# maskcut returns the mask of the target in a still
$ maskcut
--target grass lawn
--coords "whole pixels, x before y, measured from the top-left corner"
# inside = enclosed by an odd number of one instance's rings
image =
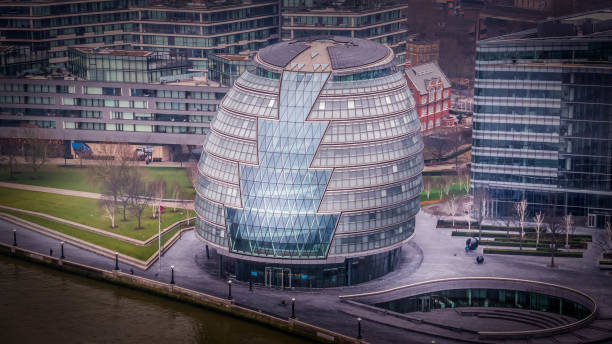
[[[148,209],[144,212],[141,219],[144,229],[136,230],[137,218],[127,212],[127,222],[121,222],[122,215],[119,208],[115,222],[116,228],[110,229],[110,221],[97,205],[98,200],[86,198],[7,188],[0,188],[0,204],[15,208],[39,212],[79,223],[118,234],[141,240],[147,239],[158,231],[158,220],[151,218],[152,210]],[[165,209],[162,215],[162,229],[180,220],[185,219],[183,210],[172,213],[171,209]]]
[[[92,177],[91,168],[71,165],[67,166],[55,165],[49,165],[45,166],[36,174],[32,172],[27,165],[20,165],[17,169],[19,173],[14,174],[14,180],[9,179],[8,169],[5,167],[0,168],[0,181],[65,189],[101,193],[101,187]],[[171,186],[176,180],[190,198],[194,196],[195,192],[187,176],[186,168],[162,167],[138,167],[142,170],[145,180],[151,181],[161,177],[165,180],[168,186],[165,197],[171,198]]]
[[[154,241],[146,246],[138,246],[116,239],[111,238],[98,234],[86,231],[39,217],[10,211],[1,211],[20,218],[43,226],[102,247],[145,261],[158,250],[158,242]],[[162,235],[162,244],[167,241],[180,229],[177,227]],[[67,259],[70,259],[70,253],[66,252]]]
[[[439,200],[441,192],[442,192],[440,188],[434,188],[432,187],[429,197],[428,199],[425,191],[422,191],[420,195],[420,201],[426,201]],[[467,193],[463,187],[464,186],[457,183],[453,183],[448,194],[452,195],[453,197],[457,197],[465,195]]]

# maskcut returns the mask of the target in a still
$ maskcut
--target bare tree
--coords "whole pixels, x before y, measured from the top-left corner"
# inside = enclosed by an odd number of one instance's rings
[[[430,194],[432,187],[431,181],[430,180],[426,180],[424,184],[424,188],[423,189],[425,193],[428,200],[430,199]]]
[[[534,221],[536,224],[536,250],[538,247],[539,243],[540,231],[542,227],[544,221],[545,215],[541,212],[537,212],[534,217]]]
[[[470,184],[470,169],[467,167],[463,167],[458,170],[458,174],[459,182],[462,187],[465,191],[465,192],[469,192]]]
[[[192,163],[191,165],[190,163],[186,170],[187,175],[190,181],[192,186],[195,185],[196,181],[197,181],[198,171],[197,163]]]
[[[469,201],[465,203],[464,204],[464,210],[466,214],[466,218],[468,225],[468,233],[471,233],[471,218],[473,203],[473,201]]]
[[[112,195],[103,195],[101,199],[100,199],[98,203],[99,207],[103,210],[106,215],[111,221],[111,228],[115,228],[115,217],[116,203],[113,199]]]
[[[139,174],[141,173],[136,173],[137,177],[133,179],[132,183],[128,189],[128,193],[130,196],[130,211],[136,216],[138,220],[138,224],[137,229],[141,229],[141,218],[144,211],[150,204],[153,193],[154,188],[152,183],[146,183],[144,179]]]
[[[452,184],[452,180],[449,178],[445,178],[447,179],[443,179],[442,184],[443,182],[442,188],[445,196],[449,196],[450,191]]]
[[[550,246],[549,244],[551,255],[551,260],[550,267],[555,267],[554,259],[557,248],[558,237],[563,230],[563,220],[558,217],[553,217],[547,231],[551,232],[550,233]],[[554,213],[557,211],[553,211],[553,215]]]
[[[454,229],[455,225],[455,216],[457,212],[458,208],[458,203],[453,197],[446,202],[446,208],[449,214],[451,215],[452,219],[452,226]]]
[[[153,196],[152,202],[152,218],[155,218],[166,192],[167,184],[165,180],[159,177],[158,179],[150,183],[150,187],[152,188],[151,192]]]
[[[526,199],[523,199],[519,202],[515,203],[514,207],[516,214],[518,220],[521,227],[520,240],[520,250],[522,250],[523,239],[524,235],[524,227],[526,215],[526,212],[528,203]]]
[[[182,191],[180,184],[177,181],[173,181],[171,188],[172,199],[177,200],[181,197]],[[176,204],[179,202],[174,202],[173,207],[173,212],[176,212]]]
[[[51,140],[43,139],[41,133],[41,129],[33,125],[24,129],[24,135],[28,138],[24,140],[25,147],[24,154],[31,167],[32,172],[36,173],[48,160],[48,151],[51,144]]]
[[[608,239],[609,238],[611,242],[612,240],[612,223],[608,221],[607,221],[605,225],[606,231],[608,235]]]
[[[565,248],[569,248],[569,237],[570,231],[573,232],[574,228],[574,223],[573,218],[571,214],[570,214],[563,216],[563,221],[565,232]]]
[[[474,214],[478,225],[479,231],[479,240],[481,240],[482,234],[482,221],[486,218],[487,214],[486,215],[489,194],[487,188],[480,187],[474,190],[474,198],[473,202]]]
[[[122,211],[123,217],[122,221],[127,221],[126,212],[130,206],[132,199],[135,195],[138,195],[137,190],[135,190],[136,184],[143,183],[142,177],[140,171],[135,167],[131,167],[133,168],[126,169],[121,182],[121,186],[120,191],[117,195],[117,203],[122,206]]]
[[[15,180],[14,175],[16,168],[17,162],[17,158],[20,154],[20,146],[19,139],[3,138],[5,139],[0,139],[1,149],[1,153],[6,157],[5,159],[9,174],[9,180]]]
[[[109,157],[114,157],[111,159],[105,159],[101,160],[91,168],[93,181],[101,185],[104,192],[112,197],[115,203],[119,203],[119,198],[123,193],[124,195],[130,181],[131,170],[137,168],[133,165],[131,148],[125,144],[104,144],[100,146],[100,154]],[[127,206],[127,202],[122,202]],[[124,221],[126,220],[124,213]]]

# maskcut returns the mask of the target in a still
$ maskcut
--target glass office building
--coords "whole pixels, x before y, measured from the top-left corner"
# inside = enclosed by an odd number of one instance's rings
[[[612,11],[603,10],[541,23],[534,29],[478,42],[475,83],[475,115],[473,127],[472,182],[473,189],[486,188],[492,199],[490,213],[496,217],[512,214],[512,204],[524,198],[528,200],[531,213],[541,210],[551,216],[555,204],[557,215],[570,214],[585,218],[576,224],[602,228],[612,214],[612,86],[612,33],[611,29]]]
[[[196,189],[197,235],[218,254],[220,274],[233,274],[240,280],[282,287],[323,287],[349,285],[374,279],[394,269],[398,262],[401,246],[412,237],[422,184],[422,143],[414,103],[403,74],[396,70],[393,50],[372,41],[335,36],[326,38],[296,40],[277,44],[261,50],[254,59],[253,66],[240,76],[221,103],[204,146]]]

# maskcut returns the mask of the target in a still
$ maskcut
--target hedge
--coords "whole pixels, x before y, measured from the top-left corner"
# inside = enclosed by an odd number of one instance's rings
[[[508,237],[506,233],[490,232],[483,231],[481,234],[482,237],[491,238],[503,238],[513,240],[519,240],[520,236],[516,234],[512,234]],[[591,235],[569,235],[570,243],[576,243],[591,242]],[[474,237],[479,235],[479,230],[472,230],[471,232],[457,231],[453,231],[451,235],[453,236]],[[549,235],[541,234],[540,237],[540,241],[547,241]],[[535,236],[530,235],[526,236],[524,240],[531,240],[535,241]],[[565,235],[559,235],[559,241],[564,243]]]
[[[483,253],[486,254],[491,254],[514,255],[539,256],[550,256],[550,252],[541,250],[536,251],[534,250],[518,250],[508,249],[488,248],[484,248]],[[583,257],[583,252],[572,252],[558,251],[555,253],[555,257],[581,258]]]
[[[601,265],[612,265],[612,260],[600,260],[599,263]]]
[[[481,245],[492,246],[520,247],[520,241],[509,241],[487,240],[483,240],[479,242]],[[570,248],[575,249],[587,249],[587,245],[581,242],[575,243],[570,242]],[[523,241],[523,247],[536,248],[535,241],[532,242],[528,241]],[[541,241],[538,246],[538,249],[544,248],[550,243]]]

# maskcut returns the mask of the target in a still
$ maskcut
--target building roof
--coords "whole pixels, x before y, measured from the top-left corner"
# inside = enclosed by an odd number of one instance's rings
[[[259,51],[256,61],[273,67],[296,71],[313,72],[327,72],[336,70],[359,69],[386,65],[393,56],[392,50],[381,44],[363,39],[338,36],[319,36],[283,42],[269,46]]]
[[[602,9],[589,12],[575,14],[563,17],[555,18],[539,22],[537,28],[531,29],[496,37],[489,38],[479,41],[488,43],[493,42],[505,42],[515,40],[550,38],[572,38],[570,39],[591,38],[605,36],[610,36],[612,33],[612,7],[610,8]]]
[[[451,84],[448,79],[444,73],[437,64],[433,62],[429,62],[421,65],[414,66],[405,70],[405,74],[414,86],[416,87],[420,94],[427,94],[429,82],[433,79],[440,79],[442,83],[444,88],[450,88]]]
[[[90,48],[78,47],[73,49],[83,53],[88,54],[102,55],[125,56],[146,57],[152,55],[153,53],[152,51],[140,50],[129,50],[107,49],[96,49]]]

